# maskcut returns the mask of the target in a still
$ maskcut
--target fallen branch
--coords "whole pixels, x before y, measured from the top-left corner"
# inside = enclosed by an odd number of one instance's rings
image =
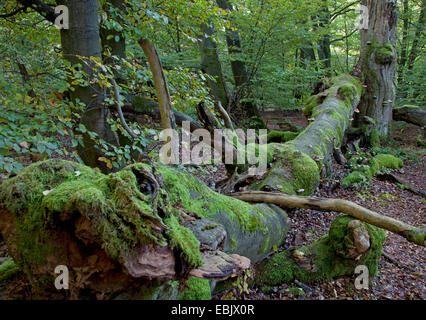
[[[356,204],[350,201],[339,199],[326,199],[315,197],[310,197],[294,196],[281,193],[274,193],[258,191],[248,191],[229,194],[231,196],[240,200],[251,202],[259,202],[272,203],[290,208],[298,208],[313,209],[323,211],[333,211],[345,213],[360,220],[375,226],[392,232],[404,237],[409,241],[425,247],[425,234],[426,230],[414,227],[403,222],[390,217],[384,216]]]

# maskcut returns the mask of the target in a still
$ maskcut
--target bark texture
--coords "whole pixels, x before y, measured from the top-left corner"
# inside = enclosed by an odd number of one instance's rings
[[[362,4],[368,7],[369,19],[368,29],[361,31],[361,50],[360,61],[362,73],[362,79],[366,88],[359,107],[360,112],[357,121],[359,127],[364,120],[363,116],[367,116],[375,121],[375,126],[380,136],[387,136],[389,132],[395,98],[395,79],[397,56],[396,46],[397,12],[397,0],[363,0]]]
[[[401,108],[397,108],[393,110],[393,119],[397,121],[403,121],[417,125],[421,127],[422,127],[426,126],[426,111],[418,107],[414,106],[406,105]]]
[[[82,65],[82,69],[88,76],[89,82],[93,77],[94,73],[93,66],[88,62],[82,61],[76,56],[101,58],[101,52],[98,17],[99,13],[98,1],[69,0],[61,2],[69,8],[69,30],[61,29],[61,41],[64,57],[74,65],[79,63]],[[110,143],[114,144],[118,143],[117,139],[107,122],[108,110],[103,103],[104,97],[102,89],[95,84],[86,87],[74,86],[75,90],[70,94],[73,100],[79,99],[81,102],[85,103],[86,107],[81,116],[81,123],[90,131],[96,132],[100,138]],[[105,172],[109,171],[106,165],[97,159],[102,155],[100,151],[96,149],[95,144],[87,133],[83,135],[84,143],[84,147],[78,146],[78,152],[81,159],[89,166],[101,168]]]

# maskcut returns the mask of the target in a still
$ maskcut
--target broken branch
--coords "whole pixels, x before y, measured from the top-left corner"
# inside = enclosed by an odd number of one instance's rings
[[[401,221],[385,216],[379,214],[363,207],[353,202],[341,199],[327,199],[315,197],[310,197],[294,196],[281,193],[276,193],[257,191],[248,191],[230,194],[230,196],[240,200],[251,202],[259,202],[272,203],[290,208],[298,208],[313,209],[323,211],[333,211],[345,213],[360,220],[375,226],[392,232],[404,237],[409,241],[425,247],[425,230],[407,224]]]

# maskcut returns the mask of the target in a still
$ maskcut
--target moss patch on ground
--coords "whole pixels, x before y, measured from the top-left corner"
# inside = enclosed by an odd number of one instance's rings
[[[353,185],[368,183],[372,177],[376,175],[385,168],[390,169],[400,169],[403,165],[403,161],[399,158],[389,154],[379,154],[372,158],[369,154],[362,153],[354,156],[349,160],[349,168],[353,171],[342,180],[342,185],[345,189]]]

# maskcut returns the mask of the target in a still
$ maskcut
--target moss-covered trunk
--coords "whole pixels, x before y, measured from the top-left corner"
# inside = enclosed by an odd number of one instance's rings
[[[28,166],[18,176],[4,182],[0,188],[0,230],[15,261],[26,274],[34,289],[57,291],[53,288],[56,265],[64,265],[68,267],[72,276],[70,283],[72,297],[81,298],[85,296],[111,298],[121,293],[133,298],[144,297],[142,293],[149,289],[156,294],[173,280],[185,278],[205,262],[203,254],[207,251],[221,250],[230,254],[228,262],[235,258],[232,253],[247,257],[255,262],[263,258],[275,247],[284,241],[288,229],[286,212],[276,207],[263,204],[253,205],[218,194],[196,179],[185,173],[171,167],[161,166],[152,167],[146,164],[136,164],[111,175],[105,175],[80,164],[58,160],[49,160]],[[208,274],[204,277],[215,279],[227,276],[227,270],[218,270],[224,275]],[[204,269],[197,274],[206,274]]]
[[[268,144],[268,154],[276,159],[266,176],[260,181],[250,186],[251,190],[277,190],[289,194],[310,195],[318,185],[320,180],[320,174],[331,161],[332,153],[335,147],[340,147],[346,130],[351,126],[351,118],[360,100],[362,89],[359,80],[348,75],[332,78],[325,86],[325,90],[313,96],[307,101],[304,112],[311,122],[307,128],[294,139],[283,144],[273,143]]]
[[[124,296],[128,298],[204,298],[209,296],[208,280],[191,280],[193,290],[187,291],[178,296],[176,281],[192,275],[213,279],[224,279],[244,267],[246,256],[252,263],[262,260],[284,241],[288,228],[286,212],[277,206],[262,204],[253,205],[217,193],[193,177],[175,167],[140,163],[127,167],[116,173],[106,175],[82,165],[60,160],[51,160],[30,165],[17,176],[4,182],[0,187],[0,230],[10,249],[12,256],[36,288],[53,286],[54,269],[58,265],[67,265],[74,278],[70,283],[74,297],[114,298]],[[252,189],[275,189],[291,194],[311,194],[318,184],[322,168],[334,149],[340,145],[361,94],[361,87],[358,80],[349,76],[340,76],[329,81],[324,91],[311,98],[304,111],[311,120],[310,125],[293,140],[282,144],[272,143],[268,145],[269,162],[273,165],[260,182],[251,184]],[[335,237],[333,241],[320,240],[307,249],[300,249],[299,256],[315,257],[319,261],[333,257],[339,246],[348,241],[346,237]],[[373,252],[368,249],[381,247],[381,238],[369,233],[369,244],[354,245],[362,256],[377,259],[377,250]],[[330,260],[325,266],[308,269],[316,274],[305,279],[347,273],[354,262],[348,258],[342,264],[351,261],[348,268],[342,266],[329,274]],[[259,267],[257,274],[260,279],[269,279],[280,268]],[[359,236],[358,228],[366,238],[364,227],[353,222],[349,228]],[[295,263],[279,254],[276,259],[284,266]],[[201,296],[193,292],[203,287]],[[305,272],[291,268],[292,273]],[[349,252],[357,251],[348,245]],[[282,276],[282,282],[291,276]],[[351,237],[356,242],[362,238]]]

